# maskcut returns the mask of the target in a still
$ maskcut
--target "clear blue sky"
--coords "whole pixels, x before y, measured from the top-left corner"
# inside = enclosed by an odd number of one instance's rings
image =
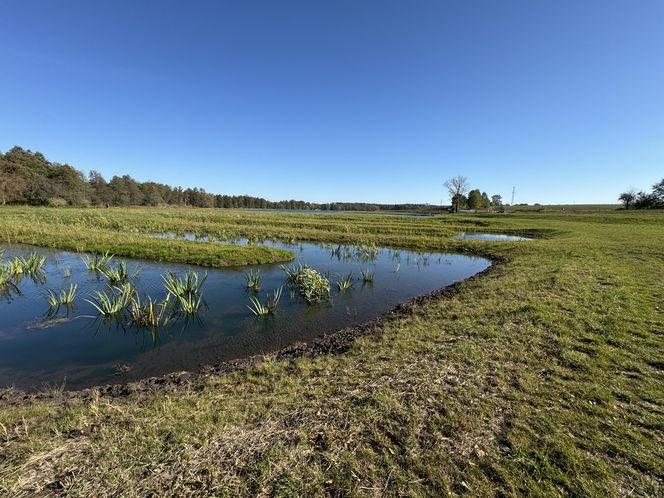
[[[318,201],[441,202],[444,179],[460,174],[469,178],[473,187],[509,198],[516,184],[516,202],[549,203],[616,202],[617,193],[629,186],[647,189],[664,175],[664,0],[464,1],[192,1],[0,0],[0,151],[17,144],[83,170],[98,169],[106,176],[128,173],[138,179],[203,188],[211,192]]]

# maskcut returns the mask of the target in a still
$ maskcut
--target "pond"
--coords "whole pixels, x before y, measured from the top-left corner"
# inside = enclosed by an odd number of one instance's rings
[[[514,241],[533,240],[529,237],[518,236],[506,234],[494,233],[482,233],[466,232],[462,232],[455,235],[455,239],[456,238],[471,240],[498,241]]]
[[[384,248],[363,249],[352,246],[334,246],[306,243],[293,245],[268,241],[269,246],[291,250],[296,256],[295,264],[305,264],[328,276],[331,286],[330,297],[319,304],[308,304],[295,289],[285,285],[286,275],[280,265],[259,266],[261,276],[259,298],[262,303],[266,295],[283,286],[283,292],[274,316],[256,317],[248,307],[252,293],[247,290],[246,268],[209,269],[202,290],[204,305],[195,317],[178,316],[167,326],[156,329],[132,326],[126,319],[102,319],[89,300],[95,302],[94,292],[110,289],[105,276],[88,269],[80,254],[14,245],[0,246],[5,249],[4,261],[34,252],[47,257],[40,278],[23,277],[13,289],[6,288],[0,295],[0,385],[25,390],[64,384],[67,389],[78,389],[101,384],[125,382],[182,370],[193,370],[203,365],[276,351],[297,341],[303,341],[372,319],[403,302],[467,278],[487,268],[491,263],[486,259],[453,254],[424,253]],[[141,270],[131,281],[144,303],[148,295],[155,300],[165,299],[164,274],[169,271],[179,275],[192,270],[203,276],[206,269],[186,265],[166,264],[114,258],[114,262],[126,261],[131,272]],[[50,309],[47,291],[68,290],[73,283],[77,288],[73,306]],[[351,289],[339,290],[337,282],[350,272],[355,276]],[[373,282],[362,282],[361,271],[373,273]]]

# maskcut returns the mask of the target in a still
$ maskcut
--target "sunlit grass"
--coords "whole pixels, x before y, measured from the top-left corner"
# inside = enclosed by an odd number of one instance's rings
[[[142,301],[137,293],[131,299],[129,305],[129,314],[131,323],[138,327],[149,327],[153,328],[167,325],[171,319],[170,310],[170,294],[167,295],[165,299],[158,301],[153,300],[149,295]]]
[[[70,284],[68,290],[62,289],[58,292],[49,289],[47,292],[47,298],[49,305],[52,309],[57,309],[61,306],[72,306],[74,302],[77,292],[77,284]]]
[[[184,314],[189,315],[196,314],[204,303],[202,298],[201,289],[207,278],[207,271],[201,278],[197,272],[188,271],[182,276],[178,276],[170,271],[163,277],[166,290],[174,299],[174,303]]]
[[[140,268],[134,268],[134,270],[130,270],[126,262],[122,261],[113,266],[107,265],[98,267],[97,270],[106,277],[111,285],[121,284],[129,282],[129,280],[136,277],[140,272]]]
[[[130,303],[135,292],[130,284],[126,283],[122,285],[113,287],[108,291],[95,291],[92,300],[85,300],[94,307],[102,317],[107,317],[116,316],[122,313]]]
[[[88,270],[101,272],[102,270],[106,270],[110,265],[110,264],[113,259],[115,257],[107,252],[102,254],[85,255],[81,258]]]
[[[266,317],[266,316],[275,314],[282,294],[282,287],[278,287],[272,294],[266,294],[265,304],[261,303],[257,296],[253,296],[250,298],[252,305],[247,305],[247,307],[254,315]]]
[[[260,283],[261,277],[260,270],[252,270],[244,274],[245,278],[247,287],[250,291],[254,292],[258,292],[260,288]]]
[[[352,273],[348,273],[348,274],[342,277],[338,280],[337,285],[340,291],[348,290],[352,288],[353,287],[355,282],[355,278],[353,274]]]

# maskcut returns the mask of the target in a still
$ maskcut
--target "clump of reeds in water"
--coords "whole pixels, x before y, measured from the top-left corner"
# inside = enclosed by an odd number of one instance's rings
[[[340,291],[348,290],[352,288],[355,282],[355,278],[352,273],[350,273],[340,278],[340,279],[337,283],[337,285]]]
[[[107,252],[101,255],[97,254],[93,254],[92,256],[86,255],[81,258],[86,266],[88,270],[100,272],[105,269],[109,267],[112,260],[114,256]]]
[[[128,283],[131,278],[136,277],[141,270],[137,268],[132,271],[129,270],[128,265],[124,262],[119,262],[117,265],[113,266],[108,265],[98,268],[98,271],[106,277],[111,285]]]
[[[18,294],[19,290],[15,282],[16,275],[13,273],[11,268],[9,264],[4,264],[0,266],[0,297],[10,300],[12,294],[14,293]]]
[[[46,256],[39,256],[34,252],[27,257],[28,258],[20,257],[18,259],[22,268],[23,273],[28,275],[33,276],[37,275],[41,270],[46,261]]]
[[[46,261],[46,256],[39,256],[33,252],[27,257],[14,257],[11,261],[3,262],[0,257],[0,296],[9,299],[12,293],[20,294],[18,287],[18,283],[26,274],[36,281],[43,282],[46,278],[42,268]],[[4,255],[3,251],[0,256]]]
[[[118,286],[114,286],[108,291],[95,291],[95,295],[93,300],[85,300],[89,303],[97,310],[102,317],[107,317],[116,316],[122,313],[130,303],[135,293],[135,291],[130,283],[125,283]]]
[[[253,292],[258,292],[260,288],[260,278],[261,280],[260,270],[252,271],[245,273],[245,278],[248,289]]]
[[[174,303],[183,314],[192,315],[198,312],[203,303],[201,289],[207,277],[207,271],[201,279],[198,273],[192,271],[188,271],[181,277],[169,272],[164,276],[165,286],[167,291],[174,299]]]
[[[4,265],[13,277],[22,275],[37,276],[41,273],[42,268],[46,261],[46,256],[39,256],[33,252],[27,258],[23,257],[15,257]]]
[[[374,272],[371,271],[367,269],[368,270],[362,270],[361,273],[361,277],[363,282],[366,283],[373,283],[374,281]]]
[[[329,280],[313,268],[299,264],[301,265],[288,267],[282,265],[282,269],[286,274],[290,284],[296,286],[299,290],[302,297],[310,304],[322,302],[330,297],[330,284]]]
[[[379,249],[375,244],[372,243],[368,244],[362,244],[356,247],[355,253],[357,258],[363,261],[375,261],[379,254]]]
[[[268,294],[266,295],[266,299],[264,305],[255,295],[250,298],[252,304],[251,306],[247,305],[248,309],[255,315],[265,317],[275,314],[282,294],[282,287],[280,287],[274,291],[272,295]]]
[[[57,293],[52,290],[48,290],[47,299],[52,312],[56,312],[62,306],[70,307],[73,306],[77,291],[77,285],[71,283],[68,290],[62,289]]]
[[[170,293],[163,301],[155,301],[149,296],[142,301],[137,293],[130,299],[129,312],[130,320],[137,328],[146,327],[154,328],[167,325],[171,318],[170,307]]]

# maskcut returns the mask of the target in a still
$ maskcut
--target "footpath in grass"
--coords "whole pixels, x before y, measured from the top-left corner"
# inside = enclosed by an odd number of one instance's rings
[[[164,228],[187,223],[244,236],[344,240],[403,241],[404,245],[482,253],[509,260],[484,277],[465,283],[456,296],[415,307],[412,314],[388,322],[380,331],[358,340],[347,354],[278,362],[269,360],[241,372],[210,377],[201,390],[185,386],[119,397],[72,397],[56,393],[50,398],[14,407],[8,392],[0,403],[0,490],[8,496],[58,495],[253,496],[257,495],[406,496],[456,495],[483,496],[663,496],[664,468],[664,213],[545,213],[451,217],[422,220],[356,220],[351,216],[271,215],[191,209],[157,222]],[[457,229],[542,234],[544,238],[527,242],[479,242],[449,238]],[[126,225],[142,223],[128,210],[118,212]],[[80,219],[85,210],[60,215]]]

